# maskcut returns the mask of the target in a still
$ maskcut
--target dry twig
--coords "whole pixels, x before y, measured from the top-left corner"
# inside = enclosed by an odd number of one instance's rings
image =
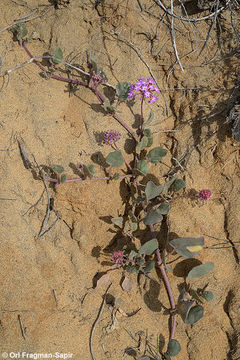
[[[93,335],[98,321],[101,315],[106,301],[106,297],[109,290],[112,285],[112,282],[107,288],[103,298],[102,303],[99,310],[97,317],[93,324],[91,329],[89,343],[92,360],[95,360],[95,357],[93,351],[93,347],[92,343],[93,341]]]
[[[24,339],[25,341],[26,339],[26,331],[22,321],[21,315],[18,315],[18,318],[22,334],[22,335]]]

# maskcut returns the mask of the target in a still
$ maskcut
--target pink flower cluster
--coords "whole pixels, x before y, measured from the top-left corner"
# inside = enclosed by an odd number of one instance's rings
[[[131,100],[132,99],[138,94],[142,95],[141,96],[140,100],[145,99],[149,99],[148,103],[152,103],[156,101],[159,98],[153,94],[155,92],[159,93],[161,91],[155,86],[155,82],[154,80],[150,78],[146,79],[142,78],[139,78],[135,85],[131,85],[129,89],[129,93],[128,96]]]
[[[122,264],[124,260],[124,255],[123,251],[117,251],[113,253],[112,260],[115,264],[119,265],[123,265]]]
[[[105,144],[110,145],[114,144],[115,143],[120,140],[121,134],[117,131],[113,130],[109,130],[105,132],[104,133],[104,140]]]
[[[104,82],[106,81],[105,79],[105,75],[100,71],[97,73],[96,74],[94,70],[93,72],[92,77],[92,79],[95,85],[99,85],[99,84]]]
[[[204,189],[200,191],[199,190],[198,197],[199,199],[203,201],[206,201],[210,199],[208,198],[210,198],[212,194],[210,190]]]

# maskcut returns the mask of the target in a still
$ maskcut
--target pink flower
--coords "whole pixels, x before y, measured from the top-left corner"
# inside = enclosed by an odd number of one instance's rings
[[[199,191],[198,195],[197,195],[200,200],[205,201],[209,200],[212,194],[210,190],[204,189],[200,191]]]
[[[124,260],[124,255],[123,251],[117,251],[113,253],[112,260],[115,264],[119,265],[123,265],[122,264]]]
[[[97,85],[101,83],[106,82],[105,75],[101,72],[103,71],[100,71],[97,73],[96,74],[94,70],[92,76],[92,80],[93,80],[95,85]]]
[[[151,103],[155,102],[158,98],[152,93],[157,92],[158,94],[160,90],[155,86],[155,82],[154,80],[150,78],[146,79],[142,78],[139,78],[135,85],[133,83],[129,88],[129,92],[128,96],[131,100],[132,99],[137,95],[139,94],[141,95],[140,100],[147,98],[150,100],[147,102]]]
[[[113,145],[111,144],[118,142],[121,136],[121,134],[117,131],[113,130],[109,130],[104,133],[104,140],[105,144],[109,145]]]

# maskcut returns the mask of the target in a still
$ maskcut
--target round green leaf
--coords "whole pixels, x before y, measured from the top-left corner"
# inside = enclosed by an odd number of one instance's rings
[[[124,162],[124,160],[121,153],[121,150],[117,150],[113,152],[112,152],[107,156],[106,160],[107,164],[108,164],[113,167],[120,167]]]
[[[116,88],[116,92],[118,97],[120,101],[124,101],[128,99],[128,98],[130,83],[126,82],[121,82],[117,84]]]
[[[111,221],[113,224],[119,227],[122,227],[123,221],[123,217],[119,217],[115,218],[112,218]]]
[[[132,249],[128,256],[129,260],[134,260],[132,259],[138,255],[138,253],[133,250]]]
[[[151,240],[147,242],[143,245],[141,247],[138,252],[140,254],[150,255],[154,253],[158,248],[158,243],[157,239],[151,239]]]
[[[105,111],[109,112],[113,113],[111,112],[115,112],[115,110],[114,105],[113,107],[108,100],[103,103],[103,104]]]
[[[139,154],[140,154],[141,150],[148,146],[148,144],[149,140],[147,136],[143,136],[143,137],[139,143],[137,144],[136,149],[136,153]]]
[[[193,299],[194,299],[198,302],[199,302],[203,304],[203,302],[201,298],[200,297],[199,293],[193,289],[191,289],[193,288],[189,289],[189,292]]]
[[[160,222],[161,220],[162,222],[163,217],[161,213],[158,209],[154,210],[151,210],[148,212],[147,213],[143,220],[143,223],[146,225],[152,225]]]
[[[155,266],[155,262],[156,261],[152,260],[148,262],[147,261],[146,267],[145,265],[144,272],[145,274],[150,273]]]
[[[143,131],[144,137],[145,135],[148,139],[148,142],[147,147],[150,147],[153,143],[153,137],[150,129],[146,129]]]
[[[163,188],[164,187],[155,185],[152,181],[148,181],[148,182],[145,188],[145,193],[147,201],[153,199],[161,194]]]
[[[98,57],[94,55],[93,54],[90,58],[90,61],[92,65],[93,71],[95,71],[96,74],[98,71],[97,65]]]
[[[145,176],[147,174],[148,170],[147,162],[145,160],[142,160],[138,161],[137,165],[137,169],[141,174]]]
[[[177,177],[177,174],[174,174],[172,178],[164,184],[163,189],[164,194],[167,194],[171,186],[175,181]]]
[[[164,215],[168,214],[169,210],[170,210],[170,206],[169,201],[168,203],[167,201],[163,203],[157,208],[162,215]]]
[[[211,291],[207,291],[203,293],[202,296],[206,301],[210,301],[213,300],[214,296],[212,292]]]
[[[55,64],[60,64],[62,62],[63,58],[63,54],[62,50],[60,46],[56,46],[58,47],[56,48],[54,54],[52,58],[52,62]]]
[[[130,273],[137,274],[138,274],[139,270],[139,266],[135,265],[131,266],[132,265],[129,265],[126,267],[126,271]]]
[[[59,165],[52,165],[51,167],[54,172],[60,174],[63,172],[64,172],[64,170],[63,166]]]
[[[173,184],[173,191],[176,192],[182,189],[183,188],[187,187],[186,186],[185,182],[181,179],[176,179],[174,183]]]
[[[18,40],[20,40],[24,38],[27,34],[28,32],[27,28],[26,28],[24,23],[21,23],[17,24],[17,25],[15,29],[14,29],[17,35],[16,35]]]
[[[83,165],[83,167],[84,173],[86,177],[92,178],[95,172],[94,165],[90,164],[92,165],[85,166],[87,165]]]
[[[62,174],[61,177],[60,181],[62,182],[60,183],[65,183],[67,179],[67,178],[66,174]]]
[[[188,274],[187,279],[189,280],[197,278],[199,278],[205,275],[211,271],[212,271],[214,267],[214,263],[212,262],[207,262],[207,263],[199,265],[193,268]]]
[[[157,162],[161,161],[162,157],[166,155],[167,153],[167,149],[164,149],[160,147],[157,147],[153,148],[153,149],[149,151],[148,155],[148,159],[153,163],[159,163]]]
[[[203,237],[199,238],[194,238],[187,237],[183,238],[178,238],[170,241],[169,244],[176,250],[178,254],[186,258],[192,258],[198,255],[201,250],[203,247],[204,243],[204,239]]]
[[[175,357],[173,356],[179,355],[177,354],[181,351],[181,347],[178,341],[174,339],[171,339],[168,344],[167,353],[169,355]]]
[[[196,305],[191,308],[185,321],[186,324],[191,324],[191,325],[199,321],[203,316],[204,312],[204,308],[200,305]]]
[[[118,173],[114,173],[113,177],[111,178],[114,180],[118,180],[120,178],[120,174]]]

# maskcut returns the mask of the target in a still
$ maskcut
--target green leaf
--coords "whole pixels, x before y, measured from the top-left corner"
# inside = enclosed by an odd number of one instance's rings
[[[171,339],[168,344],[167,353],[168,355],[173,357],[177,355],[181,351],[181,347],[178,341],[174,339]]]
[[[141,174],[145,176],[147,174],[148,170],[147,162],[145,160],[142,160],[138,161],[137,165],[137,169]]]
[[[168,272],[173,273],[173,269],[166,264],[165,263],[165,268],[166,268]]]
[[[175,181],[177,177],[177,174],[174,174],[172,178],[164,184],[163,189],[163,193],[166,194],[167,194],[171,186]]]
[[[134,222],[130,222],[130,230],[133,232],[137,230],[138,228],[138,223]]]
[[[61,177],[60,181],[61,183],[65,183],[67,179],[67,178],[66,174],[62,174]]]
[[[138,255],[138,253],[133,250],[132,249],[128,257],[129,259],[130,260],[134,260],[132,259]]]
[[[139,267],[136,265],[133,266],[129,265],[126,267],[126,271],[130,273],[137,274],[138,274],[139,270]]]
[[[205,291],[207,292],[203,292],[202,297],[207,301],[209,301],[213,300],[214,296],[212,292],[210,291]]]
[[[166,352],[164,355],[164,360],[171,360],[171,358]]]
[[[204,237],[196,238],[184,237],[186,238],[178,238],[170,241],[169,244],[176,250],[178,254],[186,258],[192,258],[198,255],[199,253],[202,249],[204,245]]]
[[[121,82],[117,84],[116,88],[116,92],[118,97],[120,101],[124,101],[128,99],[128,98],[130,83],[126,82]]]
[[[147,262],[145,268],[143,270],[145,274],[150,273],[153,269],[155,266],[155,260],[150,260],[152,261]]]
[[[170,210],[170,206],[169,201],[168,203],[167,201],[163,203],[157,208],[162,215],[164,215],[168,214],[169,210]]]
[[[141,247],[138,252],[140,254],[150,255],[154,253],[158,248],[158,243],[157,239],[151,239],[151,240],[147,242],[143,245]]]
[[[190,290],[189,288],[189,293],[192,297],[194,299],[198,302],[199,302],[203,304],[203,302],[199,294],[198,293],[198,292],[191,288]]]
[[[26,28],[24,23],[20,23],[18,24],[13,28],[13,32],[16,36],[18,40],[22,40],[27,34],[28,32],[27,28]]]
[[[54,172],[60,174],[63,172],[64,172],[64,168],[60,165],[52,165],[51,167]]]
[[[146,225],[153,225],[162,221],[163,217],[161,213],[157,208],[156,210],[152,210],[148,211],[146,215],[143,220],[143,223]]]
[[[122,156],[121,150],[117,150],[113,152],[112,152],[107,156],[106,160],[107,164],[113,167],[119,167],[124,164],[124,160]]]
[[[148,182],[145,189],[145,193],[147,201],[151,200],[160,195],[164,187],[155,185],[152,181],[148,181]]]
[[[214,263],[212,262],[207,262],[207,263],[199,265],[193,268],[188,274],[187,279],[189,280],[197,278],[199,278],[205,275],[211,271],[212,271],[214,267]]]
[[[142,150],[146,147],[148,147],[149,138],[147,136],[143,136],[143,137],[139,143],[137,144],[136,149],[136,153],[139,154],[140,154],[141,150]]]
[[[148,147],[152,146],[153,142],[153,137],[150,129],[146,129],[143,131],[143,135],[147,137],[148,138],[148,142],[147,147]]]
[[[179,298],[177,308],[178,312],[180,315],[183,321],[186,322],[186,320],[190,311],[193,306],[194,308],[195,300],[191,300],[181,301]]]
[[[120,178],[120,174],[118,173],[114,173],[114,175],[112,177],[113,180],[118,180]]]
[[[186,186],[185,182],[181,179],[176,179],[174,183],[173,184],[173,191],[176,192],[182,189],[183,188],[187,187]]]
[[[98,57],[93,55],[92,57],[91,55],[90,62],[92,65],[93,70],[96,74],[98,71],[97,65]]]
[[[153,149],[149,151],[148,156],[147,156],[150,161],[155,164],[162,160],[162,157],[166,155],[168,151],[167,149],[164,149],[160,147],[157,147],[153,148]]]
[[[90,164],[92,165],[85,166],[87,165],[83,165],[83,170],[86,178],[87,177],[92,178],[95,172],[94,165]]]
[[[143,197],[136,197],[138,198],[134,199],[133,200],[134,203],[138,203],[143,201],[146,199]]]
[[[56,46],[58,47],[56,48],[53,56],[52,59],[51,59],[54,64],[60,64],[62,62],[63,58],[63,54],[62,50],[60,46]]]
[[[187,324],[191,324],[191,325],[199,321],[203,316],[204,312],[204,308],[200,305],[196,305],[191,308],[185,321],[183,321]]]
[[[123,223],[123,217],[118,217],[116,218],[112,218],[111,221],[113,224],[121,228]]]
[[[143,128],[144,130],[146,127],[147,126],[151,123],[154,117],[154,113],[151,111],[148,119],[145,123],[144,121]]]
[[[109,100],[108,100],[103,103],[103,104],[105,111],[113,113],[111,112],[115,112],[115,108],[111,105],[110,104]]]
[[[140,267],[144,265],[145,263],[145,259],[141,258],[140,257],[137,261],[137,265]]]
[[[138,222],[138,220],[136,216],[135,216],[131,210],[130,209],[128,216],[129,219],[133,222]]]

